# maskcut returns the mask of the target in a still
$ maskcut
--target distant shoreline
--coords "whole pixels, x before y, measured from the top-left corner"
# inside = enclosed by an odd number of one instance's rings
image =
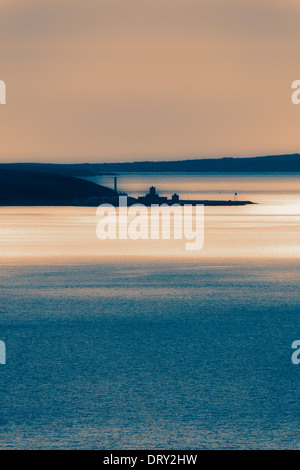
[[[29,163],[0,163],[0,170],[17,170],[44,173],[55,173],[70,176],[95,176],[114,175],[118,173],[222,173],[254,173],[258,174],[273,173],[285,173],[300,174],[300,154],[294,154],[278,155],[257,157],[200,159],[189,159],[173,161],[157,161],[94,163]]]
[[[120,194],[115,186],[115,190],[90,181],[84,178],[46,172],[25,171],[20,169],[16,170],[6,169],[0,168],[0,207],[15,206],[56,206],[96,207],[102,204],[108,204],[118,207]],[[173,197],[176,197],[176,203],[182,205],[186,204],[195,205],[200,204],[216,206],[234,206],[252,204],[250,201],[202,200],[181,201],[178,195],[174,193]],[[132,205],[138,203],[143,203],[147,206],[152,203],[165,203],[170,206],[175,201],[159,197],[155,194],[156,197],[152,200],[146,197],[138,199],[128,196],[128,205]]]

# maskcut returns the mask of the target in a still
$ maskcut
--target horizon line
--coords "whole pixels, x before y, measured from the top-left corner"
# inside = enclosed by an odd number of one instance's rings
[[[95,165],[130,164],[153,163],[170,163],[190,161],[209,160],[230,160],[263,158],[278,157],[285,157],[300,156],[298,152],[294,153],[271,154],[265,155],[242,156],[202,157],[197,157],[193,158],[191,157],[183,158],[177,157],[180,159],[172,160],[139,160],[117,161],[105,161],[101,162],[83,161],[76,162],[72,161],[71,162],[63,161],[65,162],[49,161],[0,161],[0,165],[18,164],[41,165]]]

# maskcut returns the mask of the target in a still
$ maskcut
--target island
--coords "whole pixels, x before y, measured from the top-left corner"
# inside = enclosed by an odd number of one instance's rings
[[[0,206],[97,206],[102,203],[117,200],[118,194],[112,189],[75,177],[52,173],[21,170],[0,169]]]
[[[115,180],[115,190],[77,177],[53,173],[22,170],[2,169],[0,171],[0,206],[81,206],[96,207],[104,203],[119,207],[119,196],[127,196],[126,193],[121,193],[117,191],[116,177]],[[131,197],[127,197],[127,204],[128,206],[138,203],[148,206],[152,204],[168,204],[166,205],[178,204],[182,205],[187,204],[193,205],[200,204],[215,206],[236,206],[250,204],[254,204],[249,201],[235,201],[218,200],[214,201],[204,200],[180,200],[180,196],[175,193],[169,200],[167,197],[160,197],[156,192],[156,188],[151,187],[149,193],[138,198]]]

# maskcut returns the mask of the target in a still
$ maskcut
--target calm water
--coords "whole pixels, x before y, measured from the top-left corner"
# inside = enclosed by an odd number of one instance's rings
[[[179,449],[300,448],[299,418],[300,414],[300,367],[291,363],[291,343],[300,336],[299,297],[299,213],[300,190],[296,176],[274,177],[270,175],[264,181],[259,177],[243,178],[220,176],[218,187],[221,192],[232,185],[231,177],[236,181],[235,190],[260,204],[241,208],[207,208],[205,249],[188,257],[182,246],[171,242],[169,247],[156,245],[131,246],[120,243],[103,247],[95,235],[95,208],[1,208],[0,234],[2,257],[0,269],[1,303],[0,339],[6,342],[8,364],[0,366],[1,401],[0,416],[0,448],[35,449],[117,449]],[[197,181],[189,181],[184,174],[174,185],[170,180],[164,182],[171,189],[191,194]],[[204,191],[213,193],[218,177],[207,175]],[[131,183],[138,186],[144,178],[142,176]]]
[[[148,173],[142,174],[136,173],[118,174],[118,189],[127,193],[132,196],[137,196],[144,195],[152,185],[156,187],[160,194],[166,196],[178,192],[183,199],[232,199],[237,191],[240,200],[250,200],[257,202],[268,204],[277,204],[282,205],[300,194],[300,187],[299,182],[300,174],[276,174],[272,173],[260,174],[234,174],[222,173],[218,174],[208,173],[167,173],[163,174],[155,173]],[[109,175],[84,178],[91,181],[114,188],[114,177]]]
[[[193,199],[232,199],[236,191],[240,200],[250,200],[258,204],[236,207],[205,207],[205,244],[203,250],[196,252],[185,251],[185,242],[181,240],[113,240],[99,241],[96,236],[96,225],[100,219],[96,217],[96,208],[56,207],[35,207],[31,208],[7,207],[0,207],[0,249],[2,262],[15,264],[26,263],[62,263],[87,262],[94,263],[104,258],[119,257],[169,258],[209,259],[256,258],[292,258],[300,258],[299,230],[300,226],[300,192],[299,175],[263,175],[218,175],[207,174],[197,175],[163,175],[150,174],[146,175],[120,175],[119,180],[119,189],[127,192],[131,195],[145,194],[151,184],[155,184],[161,195],[170,195],[176,190],[182,198]],[[113,186],[113,177],[95,177],[94,181]]]

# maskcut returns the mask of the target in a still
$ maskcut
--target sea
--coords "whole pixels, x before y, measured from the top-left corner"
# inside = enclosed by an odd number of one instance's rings
[[[118,176],[118,189],[132,196],[144,195],[153,184],[161,196],[171,196],[175,191],[183,199],[234,199],[252,201],[252,205],[204,207],[204,248],[198,251],[186,251],[183,240],[99,240],[96,235],[98,218],[95,207],[0,207],[0,339],[6,345],[6,364],[0,364],[1,405],[0,410],[0,449],[175,449],[300,449],[300,366],[292,362],[293,342],[300,339],[299,289],[300,277],[300,193],[299,174],[263,174],[122,174]],[[95,182],[113,187],[113,175],[90,177]]]

